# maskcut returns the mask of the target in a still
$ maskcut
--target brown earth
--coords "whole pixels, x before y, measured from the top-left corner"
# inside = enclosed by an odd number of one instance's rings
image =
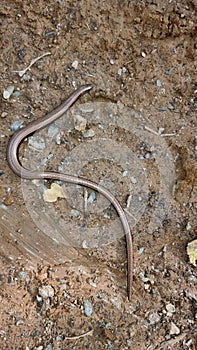
[[[78,349],[128,349],[137,350],[196,349],[196,317],[195,303],[197,298],[195,267],[190,264],[186,251],[187,244],[196,238],[196,120],[195,100],[196,46],[196,14],[195,1],[143,1],[105,0],[13,1],[0,2],[1,28],[1,126],[0,181],[1,200],[0,251],[1,281],[0,302],[0,349],[43,350]],[[77,244],[69,246],[55,242],[30,215],[30,210],[23,196],[25,185],[9,168],[6,159],[6,147],[13,132],[9,127],[18,120],[23,122],[23,126],[47,113],[64,100],[75,88],[90,83],[93,87],[90,93],[85,94],[76,105],[88,102],[96,109],[102,103],[114,113],[117,107],[123,122],[126,117],[128,121],[136,121],[138,130],[146,130],[147,143],[139,139],[122,125],[99,125],[88,120],[86,129],[95,131],[89,139],[94,141],[94,135],[121,143],[120,153],[127,146],[136,158],[136,167],[142,159],[142,173],[146,174],[147,192],[141,193],[147,201],[142,214],[132,226],[134,246],[134,274],[132,302],[128,301],[126,291],[126,253],[124,236],[88,249]],[[84,176],[90,179],[102,181],[110,179],[111,187],[124,208],[128,202],[129,179],[122,176],[123,166],[108,158],[109,146],[105,159],[95,160],[94,154],[87,153],[87,163],[82,170]],[[83,220],[70,214],[68,202],[60,198],[56,203],[50,205],[47,210],[55,210],[54,218],[50,213],[52,235],[62,229],[66,214],[73,235],[78,227],[103,227],[117,219],[116,212],[103,201],[99,212],[95,211]],[[74,127],[61,135],[58,158],[52,158],[48,168],[56,170],[65,153],[86,145],[87,140],[82,131]],[[38,60],[21,78],[17,72],[28,66],[33,59],[47,52],[51,53]],[[165,148],[157,164],[153,155],[165,141]],[[32,208],[36,207],[39,197],[35,185],[32,192]],[[139,182],[138,197],[143,184],[137,172],[132,179],[134,185]],[[2,96],[9,86],[14,86],[14,92],[7,100]],[[20,153],[22,158],[28,142],[24,141]],[[102,215],[102,204],[106,204],[105,216]],[[121,232],[121,227],[117,226],[117,232]]]

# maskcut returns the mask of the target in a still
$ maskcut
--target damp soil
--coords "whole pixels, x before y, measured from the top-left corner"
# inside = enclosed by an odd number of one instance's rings
[[[0,125],[1,137],[0,170],[1,217],[0,226],[0,349],[13,350],[114,349],[152,350],[177,349],[196,349],[196,271],[187,254],[187,244],[196,238],[196,82],[196,12],[195,1],[111,1],[87,0],[27,1],[9,1],[0,2],[1,36]],[[37,221],[32,215],[24,195],[24,183],[9,168],[6,158],[6,148],[13,131],[13,123],[19,121],[24,126],[51,111],[77,88],[85,84],[91,84],[93,88],[89,93],[84,94],[76,104],[96,106],[100,104],[117,107],[123,123],[118,125],[91,122],[86,115],[67,131],[59,131],[58,157],[53,156],[48,164],[48,169],[57,171],[64,162],[65,154],[79,149],[96,138],[118,142],[124,158],[123,146],[127,147],[140,166],[141,172],[135,173],[129,178],[121,160],[120,165],[110,154],[109,142],[105,157],[97,159],[93,151],[87,151],[87,161],[81,170],[80,175],[102,183],[114,193],[126,212],[130,203],[137,203],[145,197],[146,203],[141,213],[137,208],[132,214],[132,233],[134,249],[134,273],[131,302],[127,298],[126,279],[127,267],[126,242],[115,210],[98,195],[93,194],[89,189],[80,189],[79,197],[73,198],[73,209],[66,196],[44,207],[37,207],[40,193],[35,181],[29,196],[33,211],[40,211]],[[103,244],[89,246],[85,238],[69,245],[57,240],[59,229],[62,235],[75,237],[76,230],[85,228],[102,228],[106,239]],[[131,122],[134,114],[140,133],[146,132],[148,142],[129,128],[124,128],[124,115]],[[93,197],[94,210],[88,215],[83,207],[83,199]],[[117,221],[117,232],[121,234],[114,239],[108,234],[109,224]],[[145,192],[139,190],[132,196],[136,184],[144,185],[140,174],[145,174],[147,187]],[[21,77],[18,72],[25,69],[32,61],[45,53],[49,53],[37,61]],[[20,158],[23,163],[28,141],[24,140],[20,148]],[[159,146],[165,144],[165,148],[156,164],[155,155]],[[13,91],[8,99],[5,93],[10,85]],[[69,221],[69,229],[63,231],[64,220]],[[42,185],[49,189],[51,182],[46,180]],[[46,224],[41,230],[40,222],[44,217]],[[161,192],[167,189],[167,197]],[[173,171],[168,175],[170,166]]]

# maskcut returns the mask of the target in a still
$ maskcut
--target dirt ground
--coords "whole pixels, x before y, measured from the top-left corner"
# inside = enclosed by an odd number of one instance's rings
[[[191,350],[196,348],[196,272],[187,255],[186,245],[196,238],[196,106],[195,102],[196,44],[195,30],[196,16],[195,1],[185,1],[65,0],[36,0],[13,1],[0,1],[1,29],[1,79],[0,83],[1,99],[0,125],[1,135],[0,170],[1,217],[0,234],[1,239],[0,252],[0,349],[35,350],[91,349],[154,350],[180,349]],[[134,277],[131,303],[127,298],[126,284],[127,262],[125,238],[115,210],[100,195],[80,189],[76,194],[75,187],[67,185],[66,189],[67,197],[58,199],[55,203],[45,203],[42,195],[43,187],[50,187],[51,182],[22,181],[9,168],[6,158],[6,148],[16,122],[23,126],[52,110],[77,88],[85,84],[92,84],[92,90],[81,97],[66,116],[56,124],[57,136],[51,152],[51,161],[47,153],[39,154],[39,160],[47,158],[47,169],[75,173],[103,184],[111,190],[129,214],[134,246]],[[30,167],[34,162],[34,153],[28,153],[28,143],[25,139],[20,148],[21,163],[30,158]],[[48,52],[23,74],[18,72],[26,68],[32,60]],[[89,201],[89,211],[84,214],[83,202],[85,196],[93,199]],[[42,140],[48,132],[51,144],[49,129],[45,128],[39,136]],[[64,130],[63,121],[70,126]]]

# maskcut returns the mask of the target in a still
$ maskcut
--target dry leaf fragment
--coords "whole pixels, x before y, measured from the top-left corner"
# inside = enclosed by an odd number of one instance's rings
[[[188,242],[187,249],[187,253],[189,257],[190,263],[195,266],[197,266],[196,264],[197,258],[197,239],[193,241],[189,243]]]
[[[44,201],[49,202],[56,202],[57,200],[57,198],[65,198],[65,194],[61,186],[56,183],[52,183],[51,186],[51,188],[46,190],[43,195],[43,197]]]

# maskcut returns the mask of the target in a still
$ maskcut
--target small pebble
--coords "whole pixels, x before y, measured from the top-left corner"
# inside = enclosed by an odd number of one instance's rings
[[[135,184],[137,183],[137,181],[135,177],[131,176],[131,178],[130,178],[132,183]]]
[[[2,112],[1,117],[2,118],[3,118],[7,117],[8,113],[6,112]]]
[[[180,329],[176,326],[174,322],[171,322],[170,332],[170,336],[171,335],[177,334],[176,335],[180,334]]]
[[[164,131],[165,129],[162,127],[161,126],[158,130],[158,134],[161,135]]]
[[[88,131],[83,133],[83,137],[86,138],[92,137],[96,134],[95,133],[93,129],[89,129]]]
[[[20,279],[24,279],[26,275],[27,274],[23,271],[19,272],[19,277]]]
[[[75,216],[75,217],[79,217],[80,215],[79,211],[75,209],[72,209],[71,212],[71,214]]]
[[[12,85],[8,86],[3,92],[3,98],[7,100],[7,98],[8,100],[14,91],[14,86]]]
[[[47,133],[49,137],[53,137],[57,135],[59,132],[59,128],[58,128],[53,124],[51,124],[48,128],[48,132]]]
[[[23,121],[16,121],[10,126],[10,130],[13,131],[14,131],[18,130],[23,123]]]
[[[28,142],[29,145],[33,147],[33,148],[37,150],[41,150],[45,149],[46,146],[45,143],[44,139],[41,137],[35,136],[31,136],[33,137],[29,137]]]
[[[117,74],[121,76],[122,74],[122,69],[120,68],[119,68],[117,73],[119,73]]]
[[[87,120],[83,117],[81,115],[77,115],[74,117],[75,129],[75,130],[79,131],[83,131],[84,132],[86,130]]]
[[[87,202],[90,204],[94,202],[96,199],[96,194],[93,190],[88,198]]]
[[[21,319],[16,322],[16,326],[19,326],[24,324],[24,321]]]
[[[84,314],[88,317],[90,317],[93,311],[92,304],[87,300],[83,302],[84,306]]]
[[[173,73],[171,71],[167,71],[164,73],[168,76],[169,76]]]
[[[128,172],[127,170],[124,170],[122,174],[123,177],[127,176]]]
[[[168,102],[168,105],[167,106],[169,110],[174,110],[174,106],[170,103],[172,102]]]
[[[14,93],[13,91],[13,96],[17,98],[19,98],[20,94],[20,91],[15,91]]]
[[[61,138],[59,133],[56,137],[56,144],[59,145],[61,144]]]
[[[191,225],[189,221],[186,226],[186,230],[189,231],[191,229]]]
[[[166,108],[164,107],[159,107],[158,110],[158,112],[162,112],[166,111]]]
[[[160,87],[162,86],[162,82],[158,79],[156,82],[157,86]]]
[[[161,318],[157,312],[154,313],[149,316],[149,321],[151,325],[153,325],[159,322]]]
[[[48,285],[49,286],[45,286],[39,287],[38,292],[38,293],[43,299],[52,298],[54,297],[54,290],[52,286]]]
[[[140,272],[139,275],[140,279],[145,283],[149,281],[150,281],[150,279],[144,276],[144,272]]]
[[[76,60],[74,62],[73,60],[72,67],[76,70],[77,70],[79,62]]]
[[[139,255],[143,253],[144,251],[144,247],[140,247],[142,248],[139,248],[138,253]]]
[[[173,316],[172,315],[175,311],[175,306],[172,304],[170,303],[166,305],[167,315],[167,316],[171,317],[169,316]]]

